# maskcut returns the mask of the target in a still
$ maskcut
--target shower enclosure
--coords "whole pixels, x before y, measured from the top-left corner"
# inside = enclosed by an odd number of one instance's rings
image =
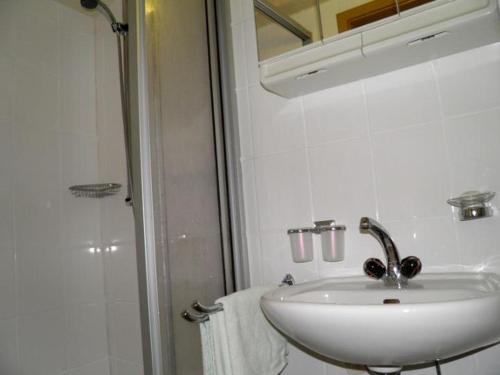
[[[0,374],[5,375],[77,375],[141,374],[143,367],[133,210],[125,204],[127,180],[117,44],[108,19],[98,12],[82,9],[79,0],[0,0],[0,345]],[[69,190],[69,186],[111,183],[122,185],[101,199],[75,196]],[[110,0],[106,2],[117,19],[122,19],[122,0]]]
[[[230,211],[229,201],[234,198],[225,159],[231,156],[222,119],[219,61],[215,1],[141,0],[0,0],[0,375],[202,375],[201,353],[198,327],[182,319],[180,313],[195,300],[207,304],[245,284],[232,253],[237,237],[231,237],[231,223],[238,220],[237,212]]]

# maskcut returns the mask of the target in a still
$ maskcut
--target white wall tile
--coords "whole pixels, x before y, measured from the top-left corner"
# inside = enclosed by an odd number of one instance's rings
[[[17,342],[17,321],[16,317],[11,319],[4,319],[0,320],[0,373],[8,375],[14,375],[18,373]]]
[[[29,64],[36,68],[41,72],[40,76],[50,74],[57,80],[59,51],[58,46],[59,37],[58,22],[58,9],[59,5],[56,2],[43,0],[39,1],[27,0],[14,1],[16,3],[14,15],[15,23],[15,38],[16,48],[15,55],[18,62]]]
[[[12,248],[0,246],[0,319],[12,318],[16,316],[16,285],[15,283],[16,279],[15,268],[16,270],[15,261],[15,252]]]
[[[297,349],[294,345],[289,345],[289,361],[288,365],[283,372],[283,375],[301,375],[308,374],[321,375],[325,374],[325,364],[319,361],[315,358],[301,350]]]
[[[108,358],[91,364],[86,365],[82,367],[70,370],[67,373],[67,375],[110,375],[110,364]]]
[[[247,233],[245,237],[247,246],[247,250],[249,263],[249,271],[250,275],[251,285],[260,285],[264,284],[263,278],[262,263],[261,247],[260,242],[260,237],[255,234],[249,234]]]
[[[500,348],[499,344],[494,346],[480,351],[475,354],[476,366],[476,373],[483,375],[496,375],[498,372],[498,367],[500,352]]]
[[[431,364],[427,365],[419,366],[409,368],[404,370],[403,374],[406,375],[436,375],[436,367]]]
[[[460,263],[459,249],[451,216],[441,218],[411,219],[399,222],[383,223],[391,234],[397,245],[402,258],[410,255],[419,257],[423,264],[424,270],[430,266],[456,265]]]
[[[126,169],[125,152],[123,136],[123,132],[119,133],[114,136],[99,137],[98,153],[99,157],[99,178],[118,183],[125,184],[126,180]],[[114,130],[108,129],[107,132],[111,132]]]
[[[104,300],[105,295],[104,290],[104,273],[103,262],[104,250],[101,244],[97,243],[84,247],[64,247],[62,251],[63,267],[64,289],[65,302],[69,304],[94,303]]]
[[[63,34],[70,32],[85,34],[89,34],[95,38],[96,27],[95,20],[97,15],[84,9],[78,4],[72,4],[66,1],[65,4],[71,6],[59,6],[58,9],[60,32]]]
[[[500,149],[498,145],[500,138],[500,128],[499,124],[500,114],[500,108],[489,111],[447,120],[446,125],[447,140],[450,153],[452,182],[454,197],[470,190],[489,190],[500,192],[500,169],[497,164],[500,159]]]
[[[361,82],[356,82],[335,88],[308,95],[303,97],[306,123],[306,127],[308,146],[315,146],[334,141],[365,137],[368,132],[367,115]]]
[[[16,189],[14,194],[15,214],[16,246],[20,249],[28,247],[41,247],[43,248],[59,246],[61,224],[60,205],[61,193],[58,191],[39,186],[24,185]]]
[[[16,171],[15,181],[16,183],[16,190],[21,189],[27,190],[30,187],[37,189],[60,188],[59,171],[59,165],[60,158],[58,134],[56,132],[39,130],[34,131],[30,130],[26,131],[16,128],[14,131],[14,152],[12,157]]]
[[[98,142],[96,137],[79,135],[68,133],[63,133],[60,138],[61,144],[61,181],[64,188],[62,200],[62,235],[61,237],[63,246],[83,246],[96,245],[96,241],[100,241],[100,208],[101,202],[95,199],[77,198],[71,194],[67,188],[74,185],[91,184],[99,182],[98,171]]]
[[[68,189],[62,192],[62,208],[61,243],[63,247],[68,247],[99,246],[101,237],[100,228],[101,221],[100,218],[101,210],[99,200],[80,197],[78,198],[71,194]]]
[[[14,166],[12,162],[12,157],[14,149],[13,140],[12,121],[7,119],[5,120],[0,119],[0,189],[7,190],[12,190],[13,184],[14,170]]]
[[[48,375],[59,374],[66,370],[66,350],[65,346],[66,328],[67,324],[65,314],[63,310],[50,310],[30,316],[26,316],[19,318],[19,353],[20,357],[19,366],[20,374],[27,374]]]
[[[453,221],[450,207],[445,202],[451,195],[472,189],[498,190],[498,173],[494,163],[499,159],[497,143],[500,117],[499,109],[483,112],[500,106],[500,44],[495,44],[351,84],[337,87],[289,101],[266,92],[260,86],[254,28],[252,0],[243,0],[243,19],[247,18],[244,31],[239,29],[239,42],[243,31],[245,37],[246,74],[236,79],[246,79],[250,87],[250,115],[255,154],[255,180],[248,178],[248,164],[245,171],[244,188],[245,202],[251,201],[248,196],[257,190],[259,218],[261,233],[248,239],[249,244],[262,243],[260,259],[252,258],[252,281],[272,281],[288,269],[293,269],[302,279],[362,273],[362,264],[369,257],[384,258],[379,244],[370,236],[359,233],[359,215],[371,215],[380,219],[396,239],[403,255],[421,256],[425,267],[450,267],[459,263],[500,270],[500,259],[497,255],[497,218],[465,223]],[[316,272],[313,264],[289,264],[289,247],[283,229],[309,225],[321,216],[338,218],[339,209],[347,228],[345,261],[337,263],[321,262],[320,238],[315,238],[315,258],[318,262]],[[363,371],[333,367],[311,358],[301,351],[292,349],[286,374],[355,374]],[[442,365],[444,373],[488,375],[496,373],[494,354],[486,350],[482,356],[490,356],[490,363],[476,370],[474,361],[468,357]],[[359,184],[369,185],[371,172],[375,177],[376,196],[360,190]],[[404,370],[405,374],[436,374],[433,366],[420,369]],[[301,134],[297,120],[302,107],[304,111],[306,135]],[[299,199],[308,191],[309,178],[312,186],[312,199],[308,204]],[[290,151],[308,146],[309,163],[304,162],[298,151]],[[243,122],[242,143],[249,142],[248,125]],[[344,176],[342,185],[336,183],[336,174],[340,172]],[[246,204],[253,216],[256,210],[253,204]],[[271,157],[258,156],[280,153]],[[249,222],[247,229],[256,224]],[[281,114],[284,109],[289,118]]]
[[[300,105],[300,99],[294,99],[288,100],[277,96],[266,91],[260,86],[252,86],[249,90],[250,104],[253,135],[254,153],[257,156],[292,150],[305,147],[304,126],[302,109]]]
[[[293,263],[288,235],[285,230],[279,231],[265,232],[261,233],[261,250],[262,262],[261,260],[262,273],[261,277],[264,284],[279,284],[285,275],[289,273],[292,274],[297,282],[303,282],[318,279],[318,258],[316,257],[312,262],[300,263]]]
[[[440,116],[437,91],[430,64],[422,64],[371,78],[365,81],[370,124],[371,128],[374,132],[391,129],[438,120]]]
[[[424,125],[378,134],[373,137],[373,145],[380,218],[384,221],[415,217],[421,217],[444,216],[450,213],[446,203],[450,192],[442,131],[439,122]]]
[[[2,57],[11,59],[14,55],[15,49],[13,48],[15,40],[15,17],[12,15],[15,14],[14,5],[15,7],[15,2],[10,0],[0,0],[0,44],[2,47]]]
[[[5,248],[9,248],[14,249],[15,243],[14,220],[14,208],[13,199],[14,195],[11,188],[2,188],[0,183],[0,212],[2,212],[2,215],[0,215],[0,247]],[[10,178],[7,176],[3,178]]]
[[[494,107],[500,105],[500,43],[496,43],[491,45],[448,57],[435,61],[435,64],[439,82],[444,114],[455,115],[478,111]]]
[[[110,362],[111,364],[111,375],[143,375],[143,369],[141,365],[137,363],[122,360],[114,358],[111,358]]]
[[[105,284],[106,294],[108,298],[134,302],[138,302],[138,284],[137,273],[136,252],[134,244],[117,244],[109,243],[104,247],[105,269]]]
[[[63,290],[63,275],[61,249],[56,246],[42,247],[44,246],[35,246],[17,249],[16,258],[18,314],[31,314],[53,308],[62,308],[64,295]]]
[[[255,162],[252,158],[252,160],[241,161],[241,167],[244,206],[245,222],[246,232],[250,234],[256,234],[259,230],[259,218],[258,207],[255,183]]]
[[[248,89],[244,88],[245,89],[236,90],[237,103],[238,119],[238,123],[240,142],[240,154],[241,158],[247,158],[253,156],[253,146],[252,123],[250,113],[250,107],[249,100]]]
[[[233,51],[233,58],[235,73],[235,81],[236,89],[244,88],[248,85],[247,72],[247,62],[245,50],[245,37],[244,33],[245,31],[244,24],[240,23],[232,25]]]
[[[31,130],[57,130],[59,126],[58,115],[58,77],[55,73],[53,74],[41,72],[39,68],[22,62],[17,62],[15,69],[15,83],[13,109],[16,122],[16,126],[20,129]]]
[[[60,67],[61,65],[60,92],[61,98],[59,108],[60,125],[62,129],[80,134],[96,135],[96,88],[95,65],[96,60],[95,53],[95,36],[91,34],[78,33],[73,30],[64,30],[61,39],[61,52]]]
[[[260,229],[265,230],[295,228],[312,225],[312,217],[310,201],[311,197],[309,182],[309,174],[306,161],[306,154],[304,150],[295,152],[276,155],[255,159],[255,167]]]
[[[458,374],[462,375],[473,374],[477,374],[475,359],[473,355],[468,354],[460,358],[447,361],[444,361],[441,366],[442,372],[445,374]]]
[[[113,199],[101,210],[101,200],[75,199],[67,190],[70,185],[92,183],[104,180],[125,182],[124,152],[115,39],[105,18],[91,16],[76,4],[65,5],[61,2],[50,0],[0,0],[0,88],[0,207],[2,214],[0,223],[0,374],[71,375],[107,375],[109,371],[105,302],[103,252],[97,253],[95,249],[103,247],[101,229],[109,241],[133,242],[133,219],[129,208],[123,209],[122,196]],[[134,257],[124,261],[119,255],[112,269],[114,274],[125,264],[122,290],[112,283],[113,297],[127,298],[138,291]],[[138,323],[139,312],[136,305],[134,310],[124,308],[130,317],[119,329],[128,331],[133,316]],[[134,340],[130,347],[140,352],[141,340]],[[99,18],[101,35],[97,35],[95,21]],[[136,375],[139,365],[134,365],[132,373]],[[108,224],[103,228],[99,225],[103,222]]]
[[[326,375],[366,375],[368,374],[366,370],[364,370],[362,366],[357,366],[341,364],[333,364],[326,363]]]
[[[238,23],[242,21],[242,0],[231,0],[230,3],[230,19],[232,24],[234,24]]]
[[[242,14],[242,18],[245,19],[254,18],[254,5],[252,0],[240,0],[241,4]]]
[[[10,124],[10,122],[13,118],[12,114],[13,101],[14,79],[14,67],[11,59],[4,56],[0,57],[0,87],[2,88],[0,91],[0,121],[7,121],[7,124]],[[2,47],[2,49],[9,47],[5,45],[5,41],[2,45],[2,40],[0,36],[0,44]],[[4,3],[0,2],[0,7],[2,7]],[[0,34],[2,34],[2,30],[0,28]]]
[[[68,365],[68,368],[76,368],[104,359],[107,355],[106,311],[104,302],[96,304],[90,304],[74,305],[68,309],[68,326],[65,339]]]
[[[135,241],[134,222],[131,207],[125,204],[126,192],[127,192],[125,183],[123,183],[120,193],[106,198],[102,203],[101,210],[102,214],[101,219],[101,227],[102,241],[106,244],[132,243]],[[117,181],[112,179],[109,181]]]
[[[347,220],[353,221],[363,216],[376,216],[375,194],[369,141],[366,137],[358,140],[342,141],[309,150],[312,188],[314,220],[321,220],[333,218],[341,223]]]
[[[246,65],[247,73],[246,71],[248,85],[260,85],[260,77],[257,47],[257,38],[255,24],[255,18],[251,16],[246,18],[242,25],[243,25],[244,44],[245,48]],[[244,4],[243,9],[244,14],[247,12]],[[247,0],[243,0],[244,2],[249,1]],[[253,8],[252,11],[253,14]]]
[[[108,303],[107,313],[109,334],[108,338],[109,342],[109,352],[111,356],[120,359],[137,363],[142,363],[141,332],[139,314],[139,307],[137,303],[119,302]]]
[[[500,255],[498,249],[498,245],[500,241],[500,216],[484,219],[465,222],[456,222],[457,231],[460,243],[461,260],[464,265],[476,265],[484,267],[492,267],[493,271],[500,272]]]

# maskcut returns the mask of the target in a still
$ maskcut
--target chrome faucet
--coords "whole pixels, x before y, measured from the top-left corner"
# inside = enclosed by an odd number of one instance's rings
[[[363,233],[368,233],[375,237],[381,244],[386,256],[387,265],[384,265],[382,261],[376,258],[371,258],[366,261],[364,265],[364,271],[370,277],[383,280],[386,286],[401,288],[405,287],[409,279],[413,278],[421,271],[422,265],[420,260],[416,257],[410,256],[400,261],[398,250],[393,240],[386,229],[379,223],[375,220],[364,216],[360,221],[360,231]]]

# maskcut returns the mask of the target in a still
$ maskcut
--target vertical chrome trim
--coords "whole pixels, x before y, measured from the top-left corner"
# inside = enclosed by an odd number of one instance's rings
[[[325,40],[324,39],[324,32],[322,16],[321,7],[321,0],[316,0],[316,8],[319,26],[320,38],[321,41]]]
[[[129,55],[130,59],[131,95],[131,134],[133,177],[136,188],[134,192],[134,209],[136,233],[141,319],[144,371],[146,375],[166,375],[163,371],[159,293],[157,281],[157,273],[152,179],[148,94],[147,60],[145,38],[145,0],[129,1],[128,8],[130,19],[130,46]]]
[[[222,106],[219,49],[217,37],[217,22],[215,4],[215,0],[206,0],[209,58],[211,81],[212,110],[213,114],[215,151],[216,155],[220,218],[221,238],[223,257],[225,290],[227,295],[235,291],[234,272],[234,266],[231,236],[229,200],[227,174],[227,168],[225,146],[224,123],[223,111]]]
[[[234,62],[232,58],[233,54],[229,0],[221,0],[215,2],[216,9],[219,53],[220,77],[222,108],[224,123],[224,132],[225,142],[228,194],[230,214],[233,264],[236,290],[244,289],[250,286],[250,280],[247,243],[245,236],[246,230],[245,221],[241,170],[240,165],[240,153],[237,108]]]

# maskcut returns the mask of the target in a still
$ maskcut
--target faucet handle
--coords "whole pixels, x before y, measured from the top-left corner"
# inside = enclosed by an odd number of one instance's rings
[[[370,278],[379,279],[380,279],[386,275],[387,270],[383,262],[380,260],[376,258],[370,258],[365,261],[364,266],[364,271]]]
[[[421,272],[422,267],[422,263],[419,258],[418,258],[414,256],[410,256],[405,258],[401,261],[400,272],[402,272],[400,273],[408,279],[410,279],[414,277],[419,273]]]

